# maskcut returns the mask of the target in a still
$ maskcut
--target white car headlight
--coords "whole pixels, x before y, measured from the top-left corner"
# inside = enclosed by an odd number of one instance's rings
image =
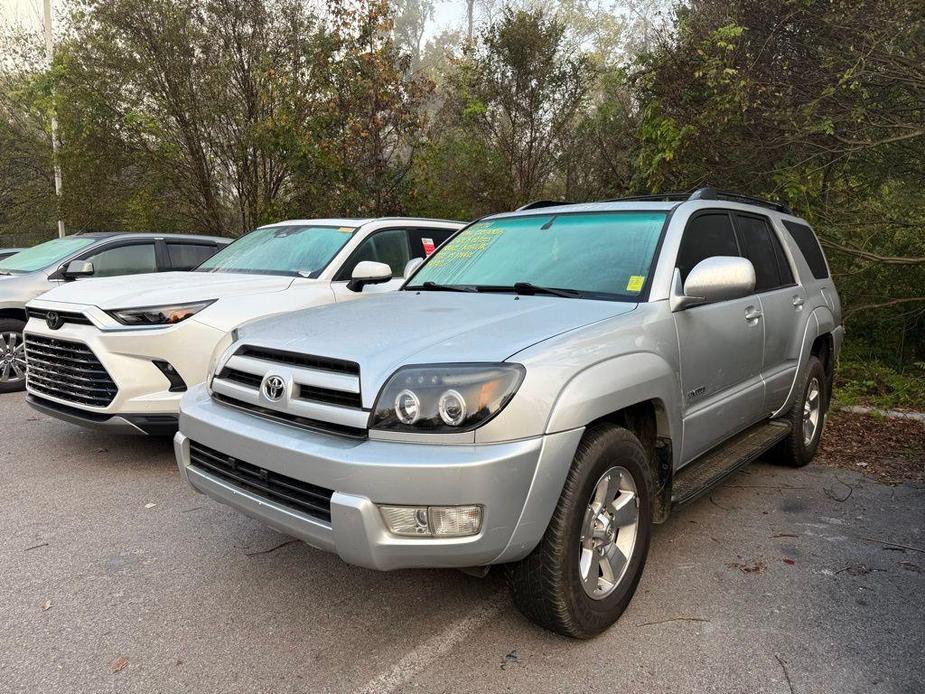
[[[468,364],[439,364],[402,367],[391,376],[380,392],[373,413],[371,428],[377,430],[425,433],[446,433],[472,430],[484,424],[506,406],[518,389],[524,377],[525,369],[520,364],[497,363],[472,363]]]
[[[169,325],[178,323],[198,313],[216,301],[216,299],[193,303],[151,307],[132,308],[107,311],[111,316],[124,325],[140,326]]]

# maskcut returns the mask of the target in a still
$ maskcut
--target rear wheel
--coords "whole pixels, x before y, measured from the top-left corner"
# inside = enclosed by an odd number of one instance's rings
[[[618,619],[633,596],[645,563],[651,532],[651,484],[648,461],[642,445],[630,431],[611,425],[602,425],[588,430],[579,446],[559,501],[543,539],[530,555],[509,569],[509,577],[515,604],[529,619],[546,628],[571,637],[588,638],[606,629]]]
[[[787,416],[792,426],[790,435],[779,444],[775,451],[776,457],[780,462],[795,467],[802,467],[809,463],[815,455],[820,442],[828,403],[827,383],[824,368],[820,360],[815,356],[811,355],[798,397]]]
[[[23,337],[24,322],[16,319],[0,319],[0,393],[20,391],[25,388],[26,364]]]

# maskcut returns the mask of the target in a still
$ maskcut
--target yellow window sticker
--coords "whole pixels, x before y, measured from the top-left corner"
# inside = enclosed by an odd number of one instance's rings
[[[356,229],[353,227],[340,227],[336,230],[342,233],[351,233]]]
[[[626,287],[627,291],[636,292],[641,291],[645,281],[645,276],[640,276],[635,275],[630,277]]]

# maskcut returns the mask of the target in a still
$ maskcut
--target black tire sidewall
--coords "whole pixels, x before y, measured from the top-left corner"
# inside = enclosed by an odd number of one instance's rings
[[[565,596],[578,627],[587,635],[593,635],[606,629],[620,616],[629,603],[639,582],[647,555],[651,536],[652,498],[652,486],[650,470],[644,449],[635,436],[626,430],[613,427],[594,432],[594,439],[577,462],[573,472],[578,475],[575,493],[565,501],[571,506],[567,511],[567,525],[564,535],[568,540],[567,546],[559,549],[565,553],[563,564],[567,575],[563,577]],[[582,524],[587,506],[595,486],[602,475],[613,466],[621,466],[628,470],[636,485],[639,504],[639,519],[635,546],[625,574],[613,593],[602,600],[596,600],[587,595],[582,585],[578,570],[579,548]]]
[[[825,417],[829,395],[825,377],[825,370],[820,360],[815,356],[811,356],[809,362],[798,400],[793,405],[791,417],[792,430],[790,443],[792,464],[799,467],[806,465],[814,458],[820,444],[825,422]],[[818,380],[820,391],[820,419],[812,442],[806,446],[803,437],[803,408],[809,387],[814,377]]]
[[[0,333],[11,332],[18,332],[20,337],[20,342],[23,338],[23,333],[26,323],[23,321],[13,318],[0,318]],[[21,391],[25,389],[25,379],[11,383],[4,383],[0,382],[0,393],[8,393]]]

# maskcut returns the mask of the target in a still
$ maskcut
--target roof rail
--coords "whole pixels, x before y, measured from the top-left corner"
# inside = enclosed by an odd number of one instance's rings
[[[724,191],[711,187],[703,187],[693,192],[687,199],[690,200],[724,200],[756,205],[769,208],[787,214],[792,214],[791,208],[783,203],[770,201],[760,198],[732,192]]]
[[[516,209],[516,211],[523,211],[558,206],[570,205],[577,203],[563,201],[541,200],[536,200],[528,203]]]
[[[686,192],[669,192],[657,194],[653,194],[637,195],[611,199],[604,201],[607,202],[642,201],[650,201],[655,202],[662,201],[666,202],[675,201],[687,201],[692,193],[691,190]]]

